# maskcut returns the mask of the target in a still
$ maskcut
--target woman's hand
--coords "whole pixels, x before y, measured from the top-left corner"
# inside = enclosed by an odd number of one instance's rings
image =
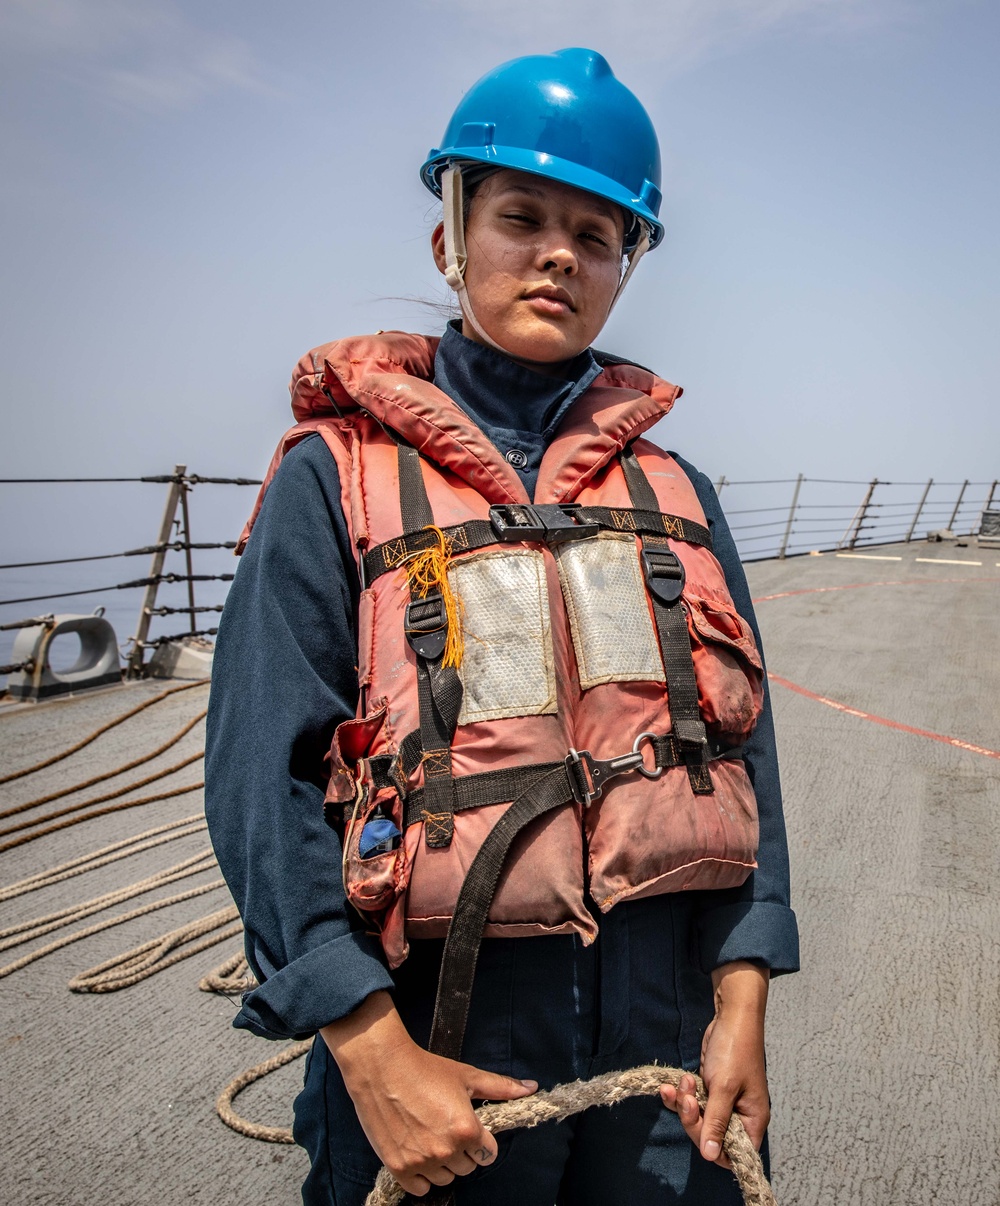
[[[387,993],[373,993],[354,1013],[320,1031],[338,1064],[369,1143],[405,1191],[422,1197],[433,1185],[442,1186],[496,1159],[498,1145],[490,1132],[480,1123],[471,1104],[472,1099],[509,1100],[529,1095],[538,1089],[534,1081],[520,1081],[431,1054],[410,1039]]]
[[[693,1076],[682,1077],[679,1088],[664,1084],[660,1092],[665,1105],[677,1113],[686,1132],[705,1159],[730,1167],[721,1145],[732,1113],[738,1114],[754,1146],[759,1149],[771,1115],[764,1062],[764,1024],[769,972],[749,962],[739,961],[724,965],[713,972],[716,1012],[703,1037],[700,1072],[709,1096],[703,1115],[694,1094],[695,1084]]]

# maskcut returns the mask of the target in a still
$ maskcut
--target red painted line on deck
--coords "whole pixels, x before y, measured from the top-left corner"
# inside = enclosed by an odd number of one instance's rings
[[[825,705],[845,714],[864,719],[898,731],[919,736],[1000,761],[1000,751],[991,750],[956,738],[911,726],[880,716],[863,711],[815,693],[776,674],[768,672],[769,680],[807,698]]]

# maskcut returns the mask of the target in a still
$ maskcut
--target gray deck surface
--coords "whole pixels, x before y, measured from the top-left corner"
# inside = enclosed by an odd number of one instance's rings
[[[771,672],[852,710],[848,713],[774,683],[796,906],[802,931],[804,972],[775,982],[768,1014],[775,1186],[780,1206],[908,1206],[912,1203],[1000,1205],[1000,758],[880,724],[860,712],[998,751],[1000,552],[915,544],[869,551],[896,561],[826,555],[748,566],[752,588],[758,607]],[[0,980],[0,1049],[2,1056],[0,1203],[16,1206],[131,1206],[134,1202],[295,1204],[306,1161],[299,1149],[254,1142],[227,1130],[213,1114],[213,1100],[229,1078],[278,1049],[231,1029],[232,1002],[197,990],[197,980],[237,948],[232,938],[120,993],[76,996],[65,989],[72,974],[229,903],[220,889],[85,939]],[[145,683],[49,704],[0,707],[0,774],[54,753],[168,684]],[[0,788],[0,810],[77,782],[155,748],[205,705],[207,690],[198,686],[149,709],[64,762]],[[127,836],[201,811],[201,791],[101,817],[0,854],[0,886]],[[0,929],[138,880],[208,847],[203,832],[0,904]],[[298,1061],[250,1088],[236,1106],[254,1121],[286,1126],[303,1065]],[[203,748],[201,723],[175,747],[124,777],[130,783]],[[71,930],[218,877],[213,869],[77,923]],[[116,780],[26,813],[27,818],[113,789]],[[163,788],[200,781],[198,761],[162,783]],[[1,966],[67,931],[0,953]]]

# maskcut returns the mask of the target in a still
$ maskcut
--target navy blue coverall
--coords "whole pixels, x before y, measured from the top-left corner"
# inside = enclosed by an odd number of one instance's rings
[[[261,986],[245,995],[234,1025],[271,1039],[304,1037],[351,1012],[369,993],[388,988],[410,1033],[421,1044],[428,1038],[442,942],[414,941],[409,959],[393,973],[344,900],[339,838],[323,821],[324,761],[335,725],[356,714],[355,615],[359,585],[334,461],[321,438],[309,436],[286,456],[268,491],[225,607],[215,655],[206,755],[206,812],[220,864],[245,923],[247,956]],[[620,904],[600,919],[600,939],[588,949],[574,936],[485,940],[480,957],[462,1059],[487,1070],[538,1081],[543,1086],[654,1061],[698,1069],[702,1034],[713,1013],[710,972],[733,959],[756,960],[777,975],[798,967],[797,927],[789,902],[788,864],[770,706],[768,701],[745,753],[761,816],[759,867],[740,889],[674,894]],[[455,1182],[456,1201],[477,1206],[584,1206],[668,1203],[736,1205],[741,1199],[732,1173],[705,1162],[658,1098],[643,1098],[530,1130],[501,1135],[495,1163]],[[589,350],[573,361],[565,381],[542,376],[465,337],[450,324],[435,357],[434,382],[470,415],[520,473],[531,497],[543,452],[567,411],[600,371]],[[361,1206],[379,1167],[335,1064],[321,1040],[308,1057],[304,1090],[295,1103],[295,1135],[313,1161],[302,1195],[306,1206]],[[698,492],[735,605],[757,632],[748,590],[731,536],[709,479],[680,459]]]

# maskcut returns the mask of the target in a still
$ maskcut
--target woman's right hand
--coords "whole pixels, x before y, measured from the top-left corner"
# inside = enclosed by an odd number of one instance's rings
[[[442,1186],[497,1158],[497,1141],[478,1119],[471,1104],[473,1099],[510,1100],[536,1092],[537,1083],[517,1080],[426,1052],[409,1037],[387,993],[381,992],[370,995],[355,1012],[320,1031],[338,1064],[369,1143],[404,1190],[415,1196],[425,1195],[432,1185]]]

